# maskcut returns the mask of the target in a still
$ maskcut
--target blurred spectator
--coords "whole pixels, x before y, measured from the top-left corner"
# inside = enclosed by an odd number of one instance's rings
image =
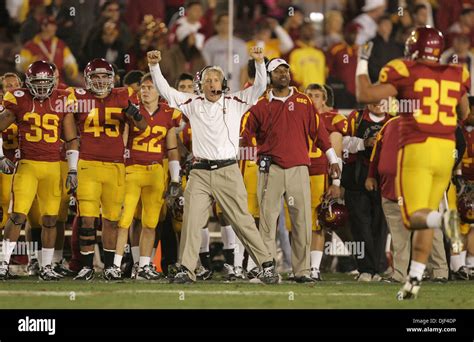
[[[383,109],[382,104],[369,105],[362,111],[353,111],[348,118],[350,136],[343,137],[344,156],[348,153],[342,173],[342,184],[345,189],[344,198],[349,214],[349,219],[354,240],[364,248],[364,256],[356,259],[359,272],[359,281],[380,281],[380,276],[386,269],[385,247],[387,234],[387,228],[381,204],[381,197],[378,188],[368,192],[364,186],[368,175],[370,158],[377,134],[390,117]]]
[[[165,16],[164,21],[167,26],[169,22],[170,23],[171,18],[177,13],[182,6],[183,8],[185,4],[185,0],[164,0],[165,6]]]
[[[229,32],[228,28],[229,20],[228,14],[224,13],[217,17],[215,23],[215,27],[217,34],[207,40],[202,51],[202,53],[207,65],[215,65],[220,66],[227,75],[229,75],[229,63],[228,44]],[[246,78],[246,68],[248,57],[247,48],[245,42],[239,38],[232,36],[232,45],[231,60],[233,64],[232,69],[232,74],[230,78],[228,78],[228,85],[232,92],[240,90]]]
[[[168,30],[165,24],[160,19],[156,19],[149,15],[146,14],[135,38],[135,42],[129,51],[130,61],[126,65],[126,70],[130,71],[134,69],[145,70],[148,66],[148,62],[146,56],[146,52],[154,49],[163,50],[167,49],[167,36]]]
[[[402,57],[404,52],[404,47],[396,43],[394,39],[391,36],[393,25],[388,15],[387,15],[380,18],[378,24],[377,36],[372,40],[373,44],[372,54],[369,60],[369,75],[373,83],[377,82],[380,70],[387,63],[393,59]]]
[[[451,25],[448,30],[447,39],[447,47],[451,47],[454,37],[459,34],[463,34],[468,36],[472,45],[470,46],[474,45],[474,8],[467,8],[462,10],[461,14],[458,20]]]
[[[362,9],[363,13],[358,16],[353,21],[361,26],[357,39],[356,44],[360,45],[364,44],[368,41],[375,37],[377,30],[377,22],[379,18],[383,15],[386,9],[386,0],[366,0],[365,5]]]
[[[178,44],[173,44],[170,49],[164,51],[160,67],[164,76],[170,84],[175,84],[179,76],[183,73],[189,73],[193,75],[202,70],[207,65],[200,51],[196,46],[196,33],[190,33],[189,35],[180,39]]]
[[[85,63],[95,58],[103,58],[109,62],[116,64],[119,69],[125,69],[125,46],[119,36],[120,35],[119,30],[115,22],[110,19],[103,24],[102,30],[91,36],[84,50]]]
[[[325,39],[324,47],[327,49],[331,48],[334,45],[343,41],[343,28],[344,20],[341,12],[337,11],[330,11],[326,13],[325,20],[325,34],[324,41]]]
[[[346,28],[344,32],[344,41],[331,47],[327,54],[327,66],[329,70],[329,76],[327,81],[334,90],[335,98],[335,108],[352,108],[356,105],[355,92],[355,73],[357,65],[357,51],[358,47],[355,43],[360,27],[356,23],[352,22]]]
[[[164,20],[165,18],[165,5],[163,1],[136,0],[127,0],[126,10],[124,16],[126,22],[129,28],[134,35],[137,32],[146,14],[147,15],[152,15],[154,18]]]
[[[443,64],[447,64],[451,63],[458,64],[464,64],[472,76],[474,73],[474,54],[470,51],[471,44],[470,39],[468,36],[460,34],[454,37],[453,43],[452,47],[448,49],[441,55],[440,62]],[[471,77],[471,84],[470,95],[474,94],[474,77]]]
[[[289,55],[288,59],[291,69],[292,80],[298,87],[303,92],[310,84],[315,83],[323,85],[326,80],[326,59],[324,53],[319,49],[315,47],[315,40],[316,32],[313,23],[307,22],[302,25],[300,29],[300,39],[296,42],[296,46]]]
[[[474,8],[474,0],[439,0],[439,6],[437,11],[436,20],[436,28],[446,34],[448,29],[452,23],[455,18],[460,18],[463,9],[468,8]]]
[[[138,93],[140,86],[141,78],[143,77],[144,73],[143,71],[137,70],[132,70],[125,75],[123,79],[123,86],[132,88],[134,93]]]
[[[115,29],[119,33],[112,39],[107,40],[112,41],[113,40],[116,45],[121,47],[125,52],[133,43],[132,35],[126,23],[121,20],[120,5],[118,1],[114,0],[108,0],[100,7],[100,17],[97,19],[95,24],[90,30],[85,41],[85,47],[90,46],[92,41],[96,41],[93,44],[97,43],[97,40],[104,34],[104,24],[108,22],[114,23]],[[81,61],[85,65],[89,61],[88,59]],[[109,29],[110,33],[113,30]],[[110,28],[112,25],[108,24]]]
[[[35,35],[39,33],[41,29],[41,23],[42,19],[46,16],[46,7],[41,5],[42,6],[36,6],[31,8],[28,14],[27,18],[22,25],[20,29],[20,42],[23,44],[32,39]]]
[[[290,36],[295,43],[299,38],[299,34],[300,28],[304,21],[304,13],[299,7],[295,6],[291,6],[288,10],[288,15],[284,22],[283,27]]]
[[[180,16],[174,23],[172,18],[170,25],[169,44],[171,44],[182,41],[183,34],[185,36],[191,33],[195,33],[196,47],[201,51],[205,40],[213,35],[213,23],[212,18],[213,18],[217,0],[208,0],[208,10],[204,13],[203,7],[201,1],[192,0],[187,3],[185,10],[185,16],[181,16],[180,10],[175,15],[175,17]]]
[[[41,27],[41,32],[38,34],[31,40],[26,43],[20,53],[20,63],[17,64],[17,70],[20,72],[25,72],[28,66],[33,62],[39,60],[44,60],[55,64],[59,70],[60,78],[63,83],[66,80],[73,83],[77,81],[78,73],[78,66],[75,58],[66,44],[56,36],[57,26],[56,21],[51,17],[45,17],[42,22]]]
[[[253,46],[258,46],[263,48],[266,57],[270,59],[279,57],[288,53],[294,48],[294,44],[291,38],[284,28],[280,26],[276,20],[272,18],[264,18],[257,23],[253,40],[246,43],[249,50]],[[276,38],[272,38],[272,33],[276,34]]]
[[[424,26],[428,25],[428,9],[425,4],[420,4],[415,6],[413,13],[413,25],[416,27]]]
[[[96,24],[97,18],[100,9],[99,2],[102,0],[62,0],[62,10],[58,15],[57,19],[58,23],[58,36],[66,42],[73,52],[75,56],[80,56],[82,47],[84,46],[90,29]],[[72,21],[72,25],[68,23]],[[65,31],[63,35],[63,30]]]
[[[181,92],[193,94],[194,92],[194,79],[192,75],[187,73],[182,73],[178,78],[176,82],[175,87],[177,90]]]

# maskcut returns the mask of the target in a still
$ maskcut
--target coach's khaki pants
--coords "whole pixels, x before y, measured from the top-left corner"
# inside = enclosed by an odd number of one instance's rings
[[[247,194],[239,168],[236,164],[210,171],[197,169],[192,170],[184,194],[185,201],[183,223],[181,235],[179,258],[180,263],[188,269],[192,280],[196,279],[194,271],[196,267],[201,243],[201,229],[206,225],[209,215],[209,211],[213,198],[217,201],[227,219],[229,220],[236,234],[258,266],[273,259],[265,246],[255,224],[253,217],[248,213]]]
[[[407,271],[409,267],[411,251],[411,236],[412,232],[404,227],[400,209],[398,203],[382,197],[382,204],[387,223],[392,237],[393,266],[394,270],[392,277],[396,280],[402,282],[406,281]],[[444,278],[448,278],[448,267],[446,259],[446,254],[444,249],[443,234],[441,229],[434,229],[434,235],[432,249],[428,262],[427,268],[431,271],[431,277],[435,278],[439,277]]]
[[[260,205],[260,223],[259,230],[265,244],[272,255],[276,260],[276,243],[277,221],[280,213],[282,196],[284,196],[286,201],[292,225],[291,245],[292,251],[291,259],[292,263],[293,271],[296,277],[310,274],[310,254],[311,232],[312,227],[311,208],[310,180],[307,166],[299,166],[287,169],[284,169],[275,164],[272,164],[268,174],[263,173],[259,173],[258,184],[258,197]]]
[[[400,282],[405,282],[410,261],[411,243],[411,236],[412,232],[404,227],[401,211],[398,202],[382,197],[382,205],[387,224],[391,235],[392,246],[393,264],[394,271],[391,277]]]

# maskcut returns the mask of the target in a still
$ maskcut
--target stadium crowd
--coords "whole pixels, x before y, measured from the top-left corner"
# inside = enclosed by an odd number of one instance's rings
[[[240,217],[224,210],[216,197],[202,227],[197,268],[183,270],[180,250],[193,238],[189,235],[180,236],[187,205],[181,201],[190,171],[199,162],[191,152],[203,147],[195,147],[187,113],[176,110],[178,101],[158,92],[158,75],[183,94],[203,94],[208,75],[220,73],[225,106],[226,93],[237,94],[255,105],[242,114],[239,165],[247,193],[248,208],[279,271],[297,282],[321,282],[321,271],[351,272],[359,281],[404,282],[409,274],[413,231],[406,230],[396,189],[398,124],[397,108],[385,105],[389,100],[370,104],[358,103],[357,74],[360,47],[371,42],[367,71],[372,84],[382,80],[385,65],[404,74],[404,63],[389,64],[405,55],[405,43],[414,29],[430,25],[444,35],[444,49],[438,53],[440,63],[464,66],[462,85],[474,109],[472,79],[468,76],[474,69],[474,0],[275,0],[235,0],[234,17],[229,17],[228,1],[140,0],[105,1],[97,0],[8,0],[0,2],[0,67],[3,107],[10,111],[21,111],[18,100],[33,80],[32,63],[42,60],[53,69],[56,88],[79,99],[99,95],[106,112],[112,107],[125,113],[118,124],[100,117],[81,120],[76,112],[80,148],[66,127],[60,137],[64,140],[61,174],[63,181],[58,221],[44,219],[52,214],[33,197],[24,215],[13,215],[10,207],[13,166],[7,160],[18,162],[26,157],[15,154],[18,144],[15,130],[7,124],[4,131],[0,197],[4,234],[2,279],[15,277],[6,264],[26,262],[13,252],[12,238],[25,226],[25,240],[37,243],[28,247],[27,273],[49,281],[66,276],[89,280],[94,277],[94,268],[104,268],[104,279],[115,280],[126,276],[151,280],[167,276],[179,283],[210,279],[222,269],[226,280],[260,279],[271,283],[276,271],[265,279],[265,262],[258,266],[254,253],[246,249],[250,240],[234,231]],[[432,250],[423,278],[441,282],[470,279],[474,263],[474,241],[471,190],[474,174],[473,119],[458,122],[456,134],[456,164],[438,211],[459,223],[461,236],[449,236],[440,229],[435,229]],[[308,113],[305,129],[296,135],[293,121],[265,122],[265,114],[289,115],[277,104],[292,99],[300,106],[297,113]],[[267,91],[257,103],[244,90],[257,85],[259,69],[255,47],[263,49],[266,65]],[[111,165],[121,164],[117,172],[127,174],[123,185],[106,188]],[[148,177],[160,179],[159,196],[144,200]],[[285,170],[274,179],[261,163],[265,153],[272,156],[274,169]],[[133,150],[151,153],[153,139],[147,137],[158,133],[159,158],[134,154]],[[142,127],[142,117],[156,113],[163,116],[159,126]],[[350,253],[332,253],[329,242],[355,246]],[[150,50],[161,51],[158,74],[150,62]],[[84,188],[92,178],[100,178],[101,188]],[[220,237],[211,243],[210,230],[220,225]],[[309,170],[308,180],[299,173],[300,165]],[[89,167],[89,174],[77,172],[81,165]],[[129,171],[139,172],[137,178],[129,181]],[[72,162],[79,147],[79,166]],[[129,161],[119,160],[122,147]],[[51,225],[58,232],[46,238]],[[111,77],[112,85],[96,77]],[[72,238],[64,239],[67,230],[72,230]],[[41,260],[46,254],[52,258],[49,263]],[[90,138],[96,138],[106,134],[109,141]],[[51,273],[41,273],[51,263]],[[145,183],[136,190],[131,184]],[[231,36],[232,54],[227,52]],[[306,151],[301,160],[299,147]],[[116,102],[107,102],[110,93]],[[229,33],[229,20],[235,30]],[[276,140],[285,146],[272,146]],[[299,134],[307,133],[299,143]]]

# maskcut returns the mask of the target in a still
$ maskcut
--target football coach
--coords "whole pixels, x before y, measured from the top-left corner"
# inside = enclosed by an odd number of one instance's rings
[[[160,69],[161,52],[156,50],[147,53],[150,70],[155,85],[161,94],[168,102],[170,106],[178,109],[189,119],[193,134],[193,154],[195,158],[184,194],[184,213],[179,256],[180,270],[171,282],[177,283],[190,283],[195,281],[196,277],[195,273],[201,240],[201,229],[206,225],[209,209],[214,197],[235,230],[236,234],[256,263],[263,266],[258,278],[265,283],[275,283],[279,280],[271,253],[265,246],[252,217],[248,212],[247,195],[241,174],[237,162],[241,118],[266,90],[266,73],[263,56],[263,48],[253,47],[250,54],[256,64],[256,75],[254,85],[242,91],[226,95],[227,89],[225,75],[220,67],[212,66],[204,68],[199,75],[198,85],[203,95],[182,93],[169,86]],[[174,166],[170,165],[170,173],[178,172]]]

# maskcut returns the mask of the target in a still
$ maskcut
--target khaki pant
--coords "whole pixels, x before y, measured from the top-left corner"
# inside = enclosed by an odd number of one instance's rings
[[[405,282],[407,275],[407,271],[409,267],[411,250],[411,234],[413,233],[404,227],[401,211],[398,203],[382,197],[382,204],[387,223],[392,237],[392,243],[393,263],[394,271],[392,276],[396,281]],[[432,250],[428,262],[427,268],[431,270],[431,276],[435,278],[439,277],[448,278],[448,267],[446,259],[446,254],[444,248],[442,229],[435,229],[434,234]]]
[[[201,230],[207,223],[209,216],[209,209],[214,198],[222,209],[223,213],[230,222],[237,236],[258,266],[273,259],[265,246],[255,224],[253,217],[248,213],[247,195],[241,174],[237,164],[233,165],[210,171],[197,169],[192,170],[184,194],[185,205],[180,245],[179,262],[189,270],[191,279],[196,280],[194,271],[196,267],[201,243]]]
[[[392,276],[396,280],[400,282],[405,282],[410,261],[411,243],[411,236],[412,232],[405,228],[402,217],[400,207],[397,202],[382,197],[382,205],[386,220],[391,236],[392,245],[393,267],[394,270]]]
[[[268,175],[264,173],[259,173],[258,186],[258,195],[260,206],[260,233],[266,246],[274,258],[276,258],[276,241],[277,223],[280,213],[282,196],[284,196],[286,201],[291,220],[292,228],[292,236],[291,240],[292,254],[291,258],[292,262],[293,271],[296,277],[310,274],[310,251],[312,222],[311,215],[311,203],[310,180],[307,166],[299,166],[287,169],[284,169],[275,164],[271,165]]]

